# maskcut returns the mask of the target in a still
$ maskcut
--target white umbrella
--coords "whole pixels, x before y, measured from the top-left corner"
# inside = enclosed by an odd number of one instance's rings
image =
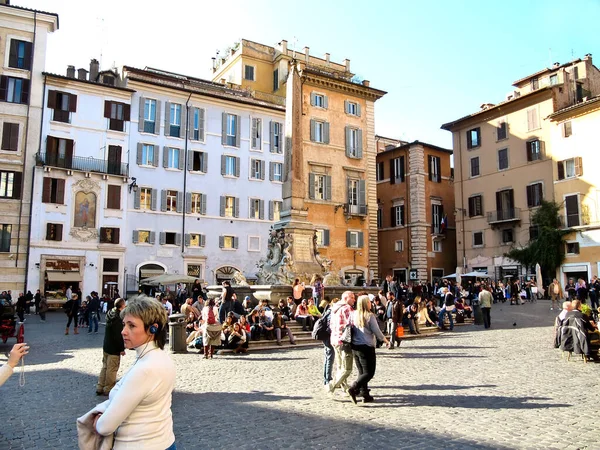
[[[539,263],[536,263],[536,283],[538,290],[538,294],[539,292],[542,296],[544,295],[543,282],[542,277],[541,268]]]
[[[459,286],[460,285],[462,280],[461,275],[462,271],[462,267],[457,267],[456,270],[456,282]]]

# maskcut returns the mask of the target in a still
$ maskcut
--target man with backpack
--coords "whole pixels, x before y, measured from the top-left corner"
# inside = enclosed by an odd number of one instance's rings
[[[321,317],[315,323],[312,333],[313,339],[322,341],[324,350],[324,361],[323,378],[325,389],[329,392],[329,383],[333,378],[332,374],[335,355],[334,349],[330,342],[331,336],[330,322],[331,314],[331,305],[327,305]]]
[[[439,313],[438,320],[438,328],[445,330],[444,318],[447,314],[450,325],[450,330],[452,331],[454,327],[454,323],[452,313],[456,307],[454,302],[455,298],[453,294],[445,287],[444,294],[444,303]]]
[[[389,332],[390,336],[390,349],[393,349],[396,343],[400,346],[401,341],[397,337],[397,328],[402,325],[404,310],[404,305],[399,299],[395,298],[393,294],[388,293],[388,303],[387,308]]]

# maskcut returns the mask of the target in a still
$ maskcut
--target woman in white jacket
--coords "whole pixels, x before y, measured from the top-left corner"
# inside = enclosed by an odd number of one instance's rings
[[[167,315],[165,309],[157,300],[145,296],[141,296],[128,301],[126,307],[121,313],[124,325],[122,334],[126,348],[135,349],[137,357],[132,367],[110,392],[108,400],[96,406],[93,411],[98,413],[94,421],[94,430],[105,437],[114,434],[114,449],[174,450],[176,448],[171,409],[173,391],[175,383],[175,369],[173,361],[167,353],[163,351],[167,334]]]

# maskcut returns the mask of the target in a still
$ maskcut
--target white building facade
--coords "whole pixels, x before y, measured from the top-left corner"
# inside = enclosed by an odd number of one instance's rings
[[[86,295],[93,291],[112,295],[123,287],[126,243],[125,224],[127,208],[130,113],[132,91],[118,86],[118,74],[111,72],[98,73],[97,61],[91,60],[89,80],[85,69],[79,69],[76,78],[73,66],[67,70],[67,76],[45,74],[42,132],[33,181],[33,201],[35,206],[32,211],[28,290],[40,289],[50,298],[61,298],[69,285]]]
[[[269,229],[279,218],[282,197],[283,165],[283,137],[284,107],[255,99],[246,91],[211,82],[152,69],[137,69],[125,66],[123,74],[128,87],[136,91],[132,98],[129,173],[136,183],[127,199],[127,230],[122,240],[127,248],[126,268],[128,292],[135,291],[144,278],[164,273],[184,274],[198,277],[211,284],[228,278],[237,270],[250,279],[255,277],[257,261],[266,255]]]

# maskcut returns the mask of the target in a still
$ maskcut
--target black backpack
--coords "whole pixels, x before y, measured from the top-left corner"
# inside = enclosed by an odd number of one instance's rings
[[[330,319],[331,311],[329,308],[323,315],[323,316],[316,321],[312,333],[312,339],[323,341],[329,339],[331,334],[330,325]]]
[[[445,301],[445,305],[448,306],[453,306],[454,304],[455,298],[453,294],[449,292],[446,294]]]

